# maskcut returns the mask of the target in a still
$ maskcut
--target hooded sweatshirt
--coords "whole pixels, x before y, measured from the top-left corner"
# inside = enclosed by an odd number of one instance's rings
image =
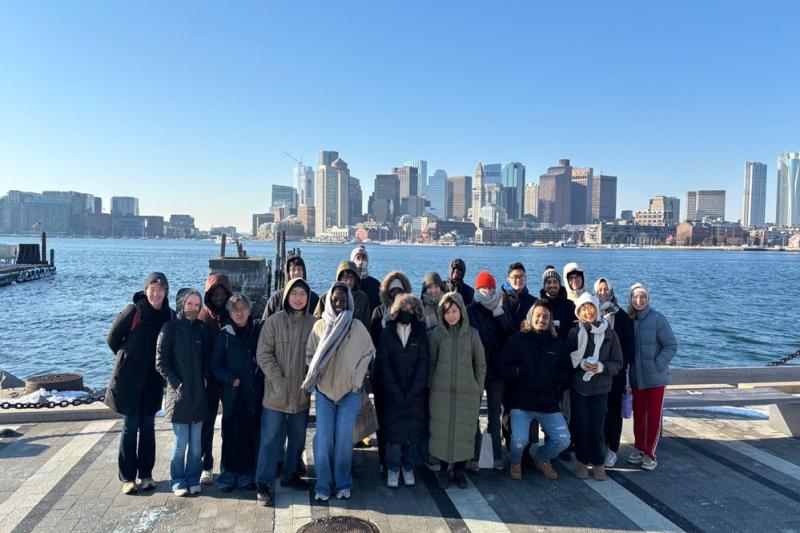
[[[460,258],[456,258],[452,260],[451,259],[449,276],[446,285],[447,292],[457,292],[461,295],[464,305],[466,306],[472,303],[474,299],[474,289],[466,284],[463,277],[466,275],[466,266],[464,261]],[[453,270],[458,270],[464,274],[460,280],[455,280],[453,277]]]
[[[562,280],[562,284],[566,290],[568,299],[574,303],[578,300],[583,293],[587,292],[585,278],[583,271],[578,263],[573,262],[565,265],[563,271]],[[583,281],[583,287],[576,291],[570,288],[568,276],[573,272],[579,273]]]
[[[355,287],[352,293],[354,301],[354,318],[360,321],[368,331],[371,325],[371,317],[368,298],[364,292],[360,290],[360,279],[357,267],[353,261],[342,260],[337,268],[335,281],[339,281],[342,274],[346,271],[352,272],[356,278]],[[327,292],[320,296],[318,304],[314,309],[314,317],[321,318],[324,310]]]
[[[427,272],[423,279],[421,295],[420,295],[423,305],[425,313],[425,320],[426,328],[428,332],[432,331],[438,324],[438,304],[441,297],[435,298],[426,292],[428,287],[435,284],[439,286],[443,295],[445,291],[444,284],[441,279],[440,275],[436,272]]]
[[[562,285],[559,290],[558,294],[555,298],[551,298],[542,287],[540,291],[540,298],[550,304],[553,311],[553,318],[552,316],[553,325],[562,341],[566,341],[569,332],[576,321],[575,314],[575,304],[567,298],[567,291]]]
[[[270,297],[261,319],[266,320],[270,316],[282,310],[283,310],[284,292],[281,290],[273,293]],[[298,255],[287,258],[284,268],[286,285],[290,282],[289,273],[289,262],[298,262],[303,269],[302,279],[308,281],[308,276],[307,267],[301,256]],[[314,291],[309,289],[309,295],[308,310],[314,310],[319,302],[319,297]]]
[[[351,251],[350,260],[357,266],[360,279],[360,290],[364,292],[368,297],[370,314],[380,305],[381,299],[379,295],[380,289],[380,282],[374,277],[369,275],[369,255],[362,244]],[[356,257],[359,253],[363,253],[367,260],[361,263],[356,262]]]
[[[393,285],[400,285],[403,294],[410,294],[412,290],[411,284],[407,277],[402,273],[398,271],[392,271],[384,277],[380,287],[380,296],[381,304],[373,310],[371,322],[370,333],[374,343],[377,347],[383,329],[390,319],[389,312],[392,306],[392,302],[389,294]]]

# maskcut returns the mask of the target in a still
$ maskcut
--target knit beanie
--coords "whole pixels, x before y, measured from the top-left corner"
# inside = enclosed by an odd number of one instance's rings
[[[545,269],[544,273],[542,275],[542,285],[544,286],[545,282],[550,278],[555,278],[560,282],[558,283],[563,285],[560,275],[553,265],[548,265]]]
[[[475,289],[479,289],[485,287],[489,287],[496,288],[496,282],[494,277],[487,271],[481,271],[476,277],[474,283]]]
[[[350,260],[355,262],[356,258],[356,257],[359,253],[363,253],[363,254],[368,261],[368,254],[364,246],[365,245],[359,245],[352,250],[350,256]]]
[[[597,316],[599,317],[599,310],[600,306],[599,301],[596,296],[588,292],[584,292],[578,299],[575,303],[575,316],[580,319],[579,312],[580,307],[585,304],[590,304],[594,306],[596,311]]]
[[[405,292],[405,289],[403,283],[400,279],[396,278],[391,281],[391,282],[388,288],[389,293],[392,289],[398,289],[402,292]]]
[[[641,283],[635,283],[635,284],[631,286],[629,296],[632,301],[633,294],[635,290],[640,290],[644,291],[647,296],[648,300],[648,305],[650,301],[650,297],[649,290]]]
[[[466,274],[466,266],[464,261],[460,258],[456,258],[451,260],[450,265],[450,272],[452,273],[453,270],[458,270],[462,272],[462,274]]]

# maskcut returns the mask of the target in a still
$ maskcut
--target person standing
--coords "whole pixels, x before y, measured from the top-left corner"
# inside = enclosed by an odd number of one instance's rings
[[[444,284],[440,276],[437,272],[427,272],[424,276],[422,284],[421,297],[424,306],[426,331],[430,332],[439,324],[438,317],[438,305],[441,298],[444,293]]]
[[[369,301],[369,311],[371,315],[375,308],[381,304],[380,291],[380,285],[379,280],[369,274],[369,257],[364,245],[362,244],[353,249],[349,258],[357,267],[360,280],[359,287],[367,296]]]
[[[507,279],[502,286],[501,293],[503,309],[510,320],[515,332],[520,330],[522,324],[526,319],[528,312],[536,301],[536,297],[530,294],[527,285],[527,279],[525,267],[522,263],[516,262],[509,266]]]
[[[220,491],[227,492],[237,488],[250,490],[254,489],[256,463],[258,455],[260,416],[264,384],[264,375],[256,362],[256,349],[262,325],[261,321],[251,316],[252,304],[244,294],[236,292],[228,300],[226,308],[230,318],[216,337],[211,358],[211,374],[222,385],[222,447],[220,473],[216,483]]]
[[[413,294],[403,294],[395,298],[388,314],[390,318],[381,335],[375,363],[376,373],[374,380],[380,383],[380,390],[385,394],[381,402],[377,403],[382,437],[384,444],[388,488],[398,488],[401,474],[403,482],[407,487],[415,484],[414,468],[419,458],[419,446],[427,436],[428,429],[427,386],[429,358],[427,337],[424,322],[424,313],[421,301]]]
[[[567,290],[563,287],[561,277],[553,265],[548,265],[542,275],[542,282],[543,286],[540,292],[540,298],[548,302],[552,309],[552,322],[560,338],[565,341],[569,332],[575,322],[575,305],[567,296]]]
[[[162,326],[172,319],[173,313],[168,304],[167,299],[169,286],[166,276],[159,272],[152,272],[146,278],[143,291],[136,292],[133,296],[133,303],[127,305],[117,316],[108,333],[107,343],[116,357],[111,379],[107,389],[105,403],[112,411],[122,415],[123,421],[118,454],[118,474],[124,494],[131,494],[137,491],[136,479],[139,475],[141,490],[153,490],[155,486],[152,476],[156,453],[154,419],[156,412],[161,408],[164,382],[156,369],[155,362],[157,340]]]
[[[357,267],[353,261],[342,260],[339,265],[336,272],[336,281],[345,282],[350,290],[352,296],[354,300],[354,306],[350,309],[353,313],[355,318],[361,322],[369,332],[371,325],[371,314],[369,302],[367,295],[360,288],[360,277]],[[327,301],[327,292],[321,296],[317,306],[314,310],[314,316],[318,318],[322,318]]]
[[[567,298],[577,305],[577,301],[581,295],[587,292],[585,288],[585,280],[584,273],[579,264],[575,262],[572,262],[565,265],[563,269],[563,279],[566,285]]]
[[[670,325],[665,316],[650,307],[651,300],[649,292],[643,284],[637,283],[631,287],[628,314],[633,321],[635,352],[630,374],[633,393],[633,411],[635,442],[635,450],[627,459],[630,464],[640,464],[644,470],[653,470],[657,467],[656,450],[661,431],[664,393],[666,387],[670,382],[670,362],[677,354],[678,345]]]
[[[488,416],[488,431],[491,436],[494,465],[495,470],[502,471],[505,467],[502,456],[501,437],[501,416],[504,387],[501,368],[500,355],[507,338],[515,332],[509,316],[505,312],[502,304],[500,292],[497,291],[495,278],[487,271],[482,271],[475,277],[475,300],[466,307],[470,325],[477,330],[482,344],[486,363],[485,389],[487,398]],[[480,430],[480,420],[477,419],[473,457],[467,464],[467,470],[479,471],[479,460],[482,443],[482,434]]]
[[[461,295],[464,306],[471,304],[474,298],[474,289],[465,284],[464,279],[466,272],[466,266],[464,261],[459,258],[451,259],[449,276],[446,283],[446,290],[449,292],[456,292]]]
[[[361,404],[362,388],[366,374],[375,352],[368,330],[359,320],[354,320],[353,310],[355,303],[348,283],[337,280],[326,293],[326,303],[321,319],[316,322],[309,337],[306,352],[308,372],[301,386],[308,393],[314,391],[316,398],[316,431],[313,443],[313,453],[317,476],[315,498],[319,501],[327,501],[334,489],[338,499],[346,499],[350,497],[352,485],[351,469],[353,448],[353,432]]]
[[[205,283],[203,300],[205,304],[198,318],[205,323],[208,339],[208,345],[212,347],[219,332],[229,318],[226,308],[227,301],[233,293],[229,278],[223,273],[213,273],[208,276]],[[204,422],[202,429],[202,452],[203,472],[200,480],[202,484],[209,485],[213,483],[213,468],[214,464],[213,449],[213,443],[214,429],[221,399],[222,388],[219,382],[209,375],[206,385],[206,395],[208,403],[207,418]]]
[[[593,290],[600,304],[600,315],[606,320],[617,335],[621,346],[623,358],[623,368],[613,379],[611,390],[608,395],[608,409],[604,430],[607,449],[605,467],[614,467],[617,461],[617,453],[619,449],[623,424],[622,411],[623,396],[628,382],[629,369],[632,363],[635,351],[633,325],[625,310],[620,308],[611,282],[605,278],[600,278],[594,283]]]
[[[164,408],[166,421],[171,422],[175,439],[170,464],[171,488],[176,496],[182,497],[201,493],[200,478],[202,470],[201,447],[201,431],[208,407],[205,392],[209,353],[208,339],[203,322],[197,319],[202,306],[200,291],[193,289],[182,289],[178,294],[176,300],[177,318],[166,323],[159,334],[156,353],[156,368],[167,383],[167,394]]]
[[[604,462],[606,453],[604,427],[608,400],[607,396],[611,388],[613,377],[622,369],[623,359],[619,341],[613,329],[599,313],[599,303],[595,297],[586,291],[576,302],[576,312],[579,322],[569,333],[567,347],[574,368],[570,394],[571,423],[573,440],[575,444],[576,468],[576,477],[583,479],[588,478],[588,465],[592,465],[592,472],[595,480],[601,481],[606,479]]]
[[[465,472],[467,462],[474,454],[475,421],[479,414],[481,398],[486,374],[486,364],[483,347],[478,332],[471,326],[461,295],[456,292],[448,292],[442,298],[439,305],[440,324],[429,336],[430,360],[429,366],[430,454],[440,459],[439,487],[448,488],[450,477],[448,469],[452,467],[454,480],[459,488],[467,488],[468,484]]]
[[[308,284],[308,275],[306,266],[304,261],[299,253],[296,255],[288,254],[285,266],[285,278],[286,284],[293,279],[299,278],[305,280]],[[269,299],[262,316],[262,320],[266,320],[270,316],[282,310],[283,310],[284,292],[281,290],[273,293]],[[311,310],[315,309],[319,301],[319,296],[312,290],[310,290],[308,308]]]
[[[278,462],[283,453],[284,442],[288,441],[281,474],[281,486],[308,491],[309,484],[301,478],[297,468],[305,446],[310,404],[309,394],[300,388],[305,375],[306,365],[306,346],[316,320],[308,311],[310,288],[302,278],[296,278],[289,281],[283,292],[284,296],[283,310],[271,316],[263,326],[258,342],[257,359],[266,377],[261,418],[261,438],[256,480],[258,488],[258,501],[263,505],[269,505],[272,501]]]

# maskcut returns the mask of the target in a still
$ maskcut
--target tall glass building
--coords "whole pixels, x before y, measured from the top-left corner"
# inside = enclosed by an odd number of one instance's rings
[[[767,165],[759,162],[746,162],[745,167],[743,200],[741,225],[745,228],[754,227],[758,228],[764,226],[765,220],[766,193],[767,181]]]
[[[429,178],[428,184],[425,197],[430,203],[429,212],[442,219],[446,219],[446,196],[447,172],[441,169],[437,169]]]
[[[800,152],[788,152],[780,155],[778,159],[778,182],[777,191],[776,224],[779,226],[793,226],[800,225]]]
[[[522,164],[518,162],[511,162],[504,166],[502,170],[502,183],[505,188],[513,190],[508,197],[508,205],[505,206],[507,213],[509,219],[521,218],[525,212],[525,179],[526,167]]]

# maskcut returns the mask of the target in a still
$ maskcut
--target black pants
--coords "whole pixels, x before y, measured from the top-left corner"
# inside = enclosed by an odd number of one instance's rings
[[[487,398],[488,422],[488,430],[492,438],[493,456],[494,460],[502,459],[501,436],[501,419],[502,403],[504,391],[504,381],[500,379],[494,379],[486,382],[485,387]],[[479,460],[482,443],[482,434],[480,430],[480,423],[478,419],[477,424],[474,445],[474,460]]]
[[[218,413],[219,405],[221,399],[222,387],[213,377],[208,377],[207,380],[206,394],[208,403],[208,413],[206,418],[203,422],[201,434],[201,448],[202,464],[203,470],[212,470],[214,465],[213,451],[213,440],[215,420]]]
[[[152,471],[155,463],[156,445],[154,423],[154,414],[146,414],[145,401],[143,397],[136,412],[123,416],[123,425],[120,439],[118,455],[118,473],[120,481],[127,482],[135,482],[138,473],[140,479],[152,478]]]
[[[604,429],[605,437],[605,442],[608,448],[616,454],[619,449],[623,423],[623,419],[621,415],[622,401],[626,383],[624,371],[614,377],[612,388],[608,395],[607,406],[608,411],[605,420],[605,425]]]
[[[570,394],[571,422],[570,429],[573,433],[573,440],[575,447],[576,460],[582,463],[598,466],[603,465],[605,458],[605,442],[604,427],[607,410],[607,394],[603,394],[591,396],[584,396],[572,390]]]

